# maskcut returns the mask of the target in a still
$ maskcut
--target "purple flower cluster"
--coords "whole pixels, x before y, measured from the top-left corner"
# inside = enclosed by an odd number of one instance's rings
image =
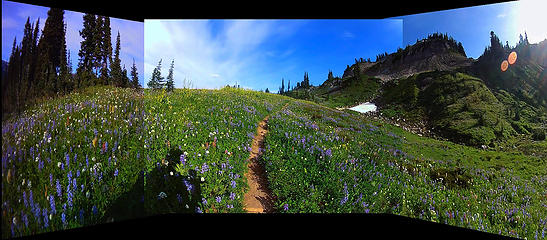
[[[54,195],[51,195],[49,196],[50,200],[49,198],[50,202],[50,206],[51,212],[52,214],[56,214],[56,209]]]

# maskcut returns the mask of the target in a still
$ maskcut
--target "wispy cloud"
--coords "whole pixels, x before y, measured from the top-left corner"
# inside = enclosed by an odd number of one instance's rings
[[[16,27],[17,25],[17,23],[13,18],[9,17],[4,17],[3,15],[2,20],[2,29],[11,29]]]
[[[504,18],[508,15],[505,13],[501,13],[496,16],[498,18]]]
[[[240,80],[237,74],[249,68],[252,63],[256,62],[261,54],[255,50],[259,47],[275,33],[274,21],[256,21],[240,20],[234,21],[180,20],[145,20],[145,82],[149,81],[152,72],[159,60],[168,61],[175,60],[175,86],[180,88],[184,77],[189,77],[197,88],[218,88],[228,84],[232,85]],[[212,30],[217,27],[216,31]]]
[[[348,31],[344,31],[342,35],[343,38],[353,38],[355,37],[354,34]]]

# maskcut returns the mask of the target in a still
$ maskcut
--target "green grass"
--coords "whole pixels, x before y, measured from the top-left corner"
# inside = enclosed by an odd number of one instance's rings
[[[397,127],[352,111],[341,111],[304,100],[240,89],[202,90],[177,89],[171,93],[145,90],[144,95],[127,90],[111,88],[92,88],[49,102],[17,118],[3,123],[3,219],[3,237],[9,237],[13,225],[15,236],[82,226],[106,221],[128,213],[122,206],[142,206],[143,214],[154,215],[168,213],[243,213],[243,195],[248,189],[245,177],[249,148],[259,122],[266,116],[270,115],[263,154],[260,160],[265,166],[270,188],[275,196],[275,210],[279,212],[310,213],[389,213],[509,236],[532,238],[545,232],[547,212],[547,181],[546,142],[533,140],[525,136],[520,139],[512,138],[494,148],[486,150],[418,136]],[[54,196],[56,212],[45,228],[42,215],[34,218],[34,208],[25,207],[22,195],[30,187],[20,182],[32,180],[35,203],[50,212],[47,195]],[[102,166],[97,172],[88,170],[75,178],[79,189],[84,185],[84,191],[75,193],[72,207],[62,208],[67,203],[68,171],[76,172],[88,167],[85,158],[87,154],[91,166],[100,162]],[[476,79],[456,73],[437,80],[455,88],[482,88]],[[58,160],[64,164],[65,152],[72,159],[78,152],[77,159],[64,169],[57,167]],[[457,103],[460,98],[454,94],[435,104]],[[433,87],[429,96],[437,99],[444,90]],[[473,95],[461,90],[463,97],[471,95],[488,100],[488,93]],[[54,189],[57,178],[62,186],[61,198]],[[416,97],[415,90],[406,92],[420,104],[420,93]],[[98,145],[93,145],[94,129],[98,129]],[[29,221],[29,228],[21,219],[25,213]],[[109,144],[104,154],[101,146],[105,140]],[[83,221],[79,219],[80,208],[84,211]],[[13,148],[22,153],[12,157]],[[121,149],[112,148],[116,139]],[[49,131],[53,134],[51,142],[47,142]],[[65,213],[66,223],[61,219],[60,213]],[[42,196],[45,185],[50,191]],[[410,90],[414,89],[412,82],[407,82]],[[141,193],[135,186],[144,185]],[[36,155],[35,148],[40,155],[36,163]],[[478,104],[468,109],[479,109]],[[93,205],[99,210],[93,214]],[[19,156],[27,160],[19,162]],[[414,86],[419,88],[420,80]]]
[[[142,159],[145,150],[139,143],[144,126],[142,109],[142,93],[131,90],[108,87],[92,87],[55,99],[42,102],[18,116],[2,121],[2,230],[2,238],[28,235],[103,223],[112,219],[117,221],[142,216],[143,212],[142,203],[143,192],[138,189],[138,178],[143,168]],[[125,199],[123,205],[119,204],[119,199]],[[133,206],[128,211],[127,206]]]
[[[481,150],[444,141],[440,141],[418,136],[407,132],[398,127],[372,120],[355,113],[334,110],[305,101],[295,101],[290,103],[286,110],[273,115],[269,122],[270,131],[266,138],[265,152],[262,159],[266,167],[271,187],[277,199],[277,210],[283,212],[346,213],[361,212],[390,213],[505,235],[531,238],[537,233],[541,234],[545,226],[539,222],[547,216],[545,192],[546,161],[540,157],[508,152]]]
[[[145,103],[148,119],[151,124],[147,127],[150,135],[144,140],[147,151],[145,165],[146,172],[145,185],[145,208],[148,214],[157,214],[179,212],[243,212],[243,195],[247,188],[247,184],[244,178],[252,139],[259,122],[267,115],[279,109],[289,99],[270,94],[230,88],[219,90],[197,90],[177,89],[172,93],[147,91],[145,95]]]

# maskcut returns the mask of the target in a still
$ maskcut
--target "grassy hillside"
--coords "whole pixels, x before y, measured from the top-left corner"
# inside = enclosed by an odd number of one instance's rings
[[[475,146],[488,145],[494,147],[500,144],[505,144],[508,140],[523,134],[536,140],[544,140],[544,131],[541,122],[547,119],[547,115],[544,109],[540,107],[535,107],[523,101],[519,101],[514,95],[502,90],[490,90],[481,79],[457,72],[451,72],[435,71],[412,76],[408,78],[398,80],[384,86],[382,95],[379,102],[383,105],[382,111],[389,113],[396,112],[412,120],[429,119],[430,127],[443,136],[456,142]]]
[[[271,115],[261,161],[265,165],[270,186],[276,200],[276,211],[281,212],[339,213],[360,212],[397,214],[505,235],[533,237],[536,232],[541,234],[545,226],[540,223],[547,215],[544,207],[547,201],[544,195],[547,162],[541,157],[530,155],[481,150],[452,143],[417,136],[392,125],[370,119],[349,111],[340,111],[306,101],[289,99],[283,96],[227,88],[220,90],[177,90],[170,95],[150,91],[146,97],[150,108],[149,116],[154,118],[150,138],[145,140],[150,153],[146,158],[147,174],[145,188],[147,210],[150,214],[172,212],[242,212],[241,197],[247,188],[243,179],[248,149],[258,122],[267,115]]]
[[[278,200],[277,207],[281,212],[362,212],[391,213],[512,236],[531,237],[537,232],[542,233],[544,226],[539,221],[547,215],[545,192],[546,160],[542,158],[522,154],[480,150],[444,141],[439,141],[414,135],[394,126],[371,120],[356,113],[335,110],[305,101],[293,101],[286,110],[274,114],[269,121],[270,132],[267,136],[263,162],[267,168],[270,184]]]
[[[147,128],[150,134],[144,141],[147,152],[145,156],[145,209],[148,214],[157,214],[177,212],[201,212],[210,213],[243,212],[243,195],[247,188],[247,183],[243,177],[246,169],[251,143],[259,122],[267,115],[279,109],[289,99],[275,95],[230,88],[219,90],[197,90],[177,89],[172,93],[147,91],[144,104],[150,124]]]
[[[278,212],[321,213],[390,213],[510,236],[532,238],[545,232],[544,220],[547,216],[546,177],[545,143],[530,143],[528,151],[516,152],[487,151],[414,135],[398,127],[349,111],[341,111],[310,102],[277,95],[229,88],[218,90],[197,90],[177,89],[171,93],[145,90],[144,95],[128,90],[105,87],[88,89],[47,103],[15,119],[3,123],[2,199],[4,203],[2,224],[4,237],[15,236],[75,227],[118,219],[140,206],[142,214],[152,215],[177,212],[210,213],[243,212],[243,195],[247,190],[245,175],[249,148],[259,121],[270,114],[262,158]],[[457,84],[476,80],[457,74],[443,79]],[[436,98],[434,87],[429,96]],[[416,105],[421,101],[418,93]],[[416,96],[411,90],[408,95]]]
[[[144,213],[142,206],[143,195],[141,179],[145,149],[140,143],[145,128],[142,93],[133,90],[108,87],[94,87],[81,90],[56,99],[43,102],[19,116],[2,121],[2,238],[21,236],[78,227],[110,221],[141,217]]]

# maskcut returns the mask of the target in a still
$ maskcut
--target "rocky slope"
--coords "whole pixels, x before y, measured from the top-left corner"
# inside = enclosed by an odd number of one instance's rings
[[[348,68],[344,72],[342,78],[353,77],[355,68],[358,67],[361,73],[369,76],[373,76],[379,78],[384,82],[399,78],[403,78],[420,73],[437,70],[442,71],[454,70],[459,68],[471,66],[474,61],[472,58],[467,58],[464,50],[460,43],[458,43],[452,39],[441,35],[435,35],[425,39],[421,40],[414,44],[408,46],[404,49],[400,49],[396,52],[380,58],[375,62],[359,62]]]

